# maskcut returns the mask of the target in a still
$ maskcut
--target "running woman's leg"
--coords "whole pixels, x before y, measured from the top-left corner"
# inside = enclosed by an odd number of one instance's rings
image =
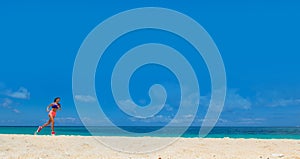
[[[43,128],[47,126],[51,123],[51,119],[49,114],[49,118],[48,123],[47,121],[44,125],[40,126]]]
[[[42,129],[51,123],[51,119],[49,114],[49,118],[48,122],[47,122],[41,126],[39,126],[36,132],[35,133],[35,134],[39,133]]]
[[[54,131],[54,117],[51,115],[49,115],[50,119],[49,119],[51,123],[51,129],[53,133]]]

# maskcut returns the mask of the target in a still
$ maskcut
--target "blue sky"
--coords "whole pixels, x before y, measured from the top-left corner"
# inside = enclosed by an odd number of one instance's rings
[[[58,125],[82,125],[75,107],[74,100],[81,100],[88,104],[96,99],[80,96],[73,100],[72,89],[72,74],[74,62],[79,48],[81,44],[90,31],[105,19],[122,11],[139,7],[165,7],[181,12],[191,17],[204,27],[214,40],[220,51],[226,69],[228,90],[224,109],[218,122],[218,126],[300,126],[300,79],[299,68],[300,50],[299,45],[300,29],[300,3],[292,0],[284,1],[223,1],[219,0],[207,2],[194,0],[188,2],[180,0],[168,1],[146,1],[129,0],[125,1],[90,1],[86,2],[76,1],[69,2],[51,1],[0,1],[0,18],[1,22],[0,31],[0,109],[1,113],[0,125],[38,125],[47,120],[46,106],[51,103],[54,97],[58,96],[62,97],[63,111],[59,112],[56,119]],[[103,105],[106,113],[110,115],[116,124],[123,125],[144,124],[131,118],[124,119],[120,112],[112,106],[116,104],[108,90],[112,66],[125,51],[133,46],[149,42],[157,42],[175,46],[191,63],[195,69],[201,89],[201,102],[194,125],[199,125],[205,113],[205,109],[210,97],[210,78],[205,64],[188,43],[175,35],[162,31],[149,29],[132,32],[119,38],[110,46],[98,65],[96,77],[96,88],[98,97]],[[147,94],[149,86],[156,83],[164,85],[169,96],[166,107],[167,111],[145,123],[149,125],[162,125],[170,121],[177,109],[180,95],[178,82],[171,72],[159,66],[149,65],[140,69],[132,76],[130,88],[131,94],[136,103],[144,105],[150,102]],[[186,116],[181,122],[185,121]]]

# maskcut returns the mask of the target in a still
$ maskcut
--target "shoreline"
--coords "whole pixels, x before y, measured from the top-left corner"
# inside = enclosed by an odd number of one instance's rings
[[[80,126],[57,126],[55,130],[56,130],[57,135],[67,135],[92,136],[92,134],[100,136],[129,136],[127,137],[137,136],[141,137],[142,136],[165,137],[171,137],[194,138],[200,138],[199,133],[199,127],[193,127],[189,128],[183,134],[179,131],[177,127],[172,127],[168,128],[165,132],[157,134],[152,132],[156,130],[156,127],[127,127],[123,129],[130,133],[124,133],[121,131],[116,131],[114,127],[100,127],[92,128],[93,132],[89,131],[86,127]],[[232,138],[240,138],[271,139],[300,139],[300,128],[294,127],[286,128],[288,127],[278,127],[274,128],[266,127],[245,127],[241,128],[237,127],[216,127],[204,138],[223,138],[227,137]],[[33,135],[37,128],[37,126],[31,126],[23,127],[18,126],[18,127],[13,126],[9,127],[5,127],[1,126],[0,129],[0,134],[22,134]],[[45,128],[39,135],[50,135],[51,133],[50,127]]]
[[[179,158],[204,159],[229,159],[234,158],[239,159],[251,159],[255,158],[270,159],[276,158],[293,159],[300,159],[300,140],[294,139],[265,139],[231,138],[190,138],[146,137],[139,137],[93,136],[82,136],[56,135],[58,136],[42,135],[0,134],[0,158],[70,158],[82,158],[86,159],[103,158],[124,159],[129,158],[133,159],[137,158],[164,159],[181,159]],[[156,146],[162,146],[161,149],[154,151],[144,151],[147,150],[152,150]],[[122,148],[128,149],[134,151],[126,152],[119,149]],[[162,145],[167,143],[168,143],[168,146]],[[175,140],[177,141],[170,142],[170,140]],[[109,146],[104,143],[112,144]]]
[[[300,141],[300,138],[252,138],[234,137],[198,137],[185,137],[179,136],[181,137],[163,136],[126,136],[110,135],[112,136],[105,135],[101,136],[85,135],[67,135],[61,134],[63,135],[57,134],[54,136],[52,136],[50,133],[49,135],[43,134],[39,135],[29,134],[1,134],[0,132],[0,137],[4,135],[11,136],[9,135],[24,136],[40,136],[55,137],[114,137],[119,138],[117,137],[134,138],[141,138],[145,137],[152,138],[166,138],[189,139],[242,139],[246,140],[250,139],[259,140],[293,140]]]

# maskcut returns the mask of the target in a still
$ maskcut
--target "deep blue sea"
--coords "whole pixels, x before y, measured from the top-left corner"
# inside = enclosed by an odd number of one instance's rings
[[[300,127],[216,127],[205,137],[210,138],[222,138],[226,137],[233,138],[248,138],[271,139],[300,139]],[[56,126],[55,129],[57,135],[70,135],[91,136],[90,132],[86,128],[82,126]],[[0,134],[32,134],[36,131],[37,127],[25,126],[19,126],[15,127],[9,126],[0,127]],[[139,134],[134,136],[145,136],[142,132],[150,132],[158,129],[161,127],[139,126],[125,126],[127,127],[120,127],[126,131],[138,133]],[[96,131],[98,136],[132,136],[130,135],[125,135],[121,133],[117,132],[111,127],[92,127],[92,129]],[[180,130],[180,127],[172,127],[167,129],[164,133],[157,134],[152,136],[165,137],[174,137],[178,136],[178,130]],[[199,127],[190,127],[181,137],[193,138],[199,137]],[[38,135],[50,135],[51,131],[50,127],[45,127]]]

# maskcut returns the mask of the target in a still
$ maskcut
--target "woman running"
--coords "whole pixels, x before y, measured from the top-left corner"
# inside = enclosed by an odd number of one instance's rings
[[[35,134],[39,133],[43,128],[47,126],[51,123],[51,127],[52,133],[50,134],[55,135],[54,126],[54,119],[56,115],[57,110],[61,110],[61,106],[59,102],[60,102],[60,97],[56,97],[58,98],[55,98],[53,103],[50,104],[47,108],[47,112],[49,112],[49,115],[48,113],[49,118],[48,122],[47,122],[43,125],[38,127],[38,128]],[[51,107],[51,110],[48,109]]]

